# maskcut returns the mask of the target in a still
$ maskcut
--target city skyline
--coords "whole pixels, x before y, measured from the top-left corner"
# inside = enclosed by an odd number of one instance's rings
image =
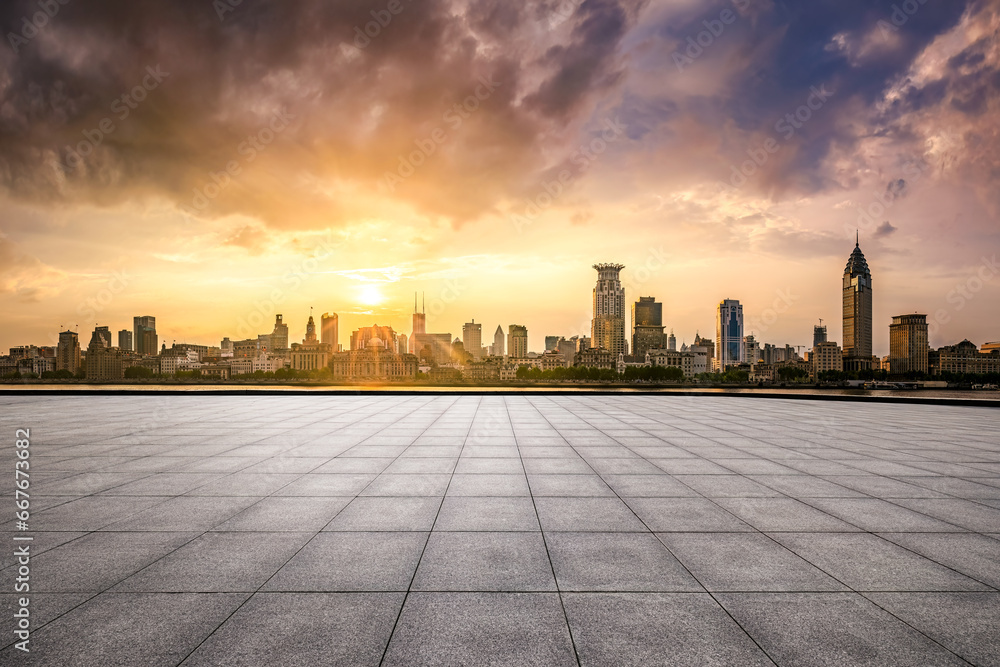
[[[997,168],[996,32],[1000,11],[995,2],[920,3],[900,14],[892,1],[786,6],[773,3],[605,0],[516,6],[488,1],[408,4],[376,37],[362,37],[373,8],[329,5],[313,12],[308,0],[282,8],[282,21],[263,21],[258,7],[244,3],[219,16],[209,3],[158,7],[66,4],[42,30],[0,54],[0,202],[5,214],[0,224],[0,347],[53,340],[61,325],[89,330],[96,321],[121,331],[135,314],[155,311],[165,340],[208,341],[236,329],[275,293],[283,300],[274,308],[303,330],[309,306],[340,313],[343,331],[379,322],[407,330],[409,295],[424,291],[435,329],[457,333],[465,321],[529,323],[530,348],[541,350],[544,335],[587,331],[589,265],[610,259],[627,265],[621,276],[629,298],[653,295],[664,304],[664,324],[683,338],[713,330],[712,306],[726,295],[739,296],[756,336],[805,344],[814,319],[835,320],[841,307],[827,277],[843,268],[843,249],[859,228],[866,256],[879,270],[873,325],[878,333],[897,313],[944,310],[948,322],[934,322],[934,343],[993,339],[1000,326],[998,265],[1000,196],[990,176]],[[763,333],[751,323],[790,290],[797,302]],[[19,34],[30,3],[12,2],[0,9],[4,33]],[[123,21],[138,38],[126,41],[114,38]],[[876,334],[874,354],[887,353],[885,336]]]
[[[561,332],[532,332],[532,327],[512,323],[507,325],[506,347],[510,347],[510,326],[522,330],[520,335],[527,334],[524,352],[539,352],[548,348],[548,338],[591,337],[599,320],[597,315],[613,311],[622,315],[609,321],[622,320],[624,331],[618,332],[618,325],[612,325],[616,334],[621,333],[623,337],[621,343],[628,347],[629,354],[634,354],[636,307],[643,303],[643,308],[655,308],[658,319],[663,308],[656,295],[646,296],[636,295],[632,297],[617,279],[620,272],[627,267],[620,264],[595,264],[592,268],[598,271],[597,287],[592,290],[590,329],[585,331],[575,330],[569,333]],[[720,317],[724,311],[728,313],[734,307],[739,309],[739,323],[734,330],[739,335],[726,333],[727,340],[731,337],[739,358],[735,363],[742,363],[746,352],[744,343],[747,339],[758,346],[765,342],[810,349],[815,346],[817,330],[822,328],[825,336],[826,327],[812,326],[813,345],[800,345],[791,340],[769,338],[751,327],[758,324],[765,333],[795,305],[797,299],[791,291],[779,295],[771,307],[765,310],[760,318],[744,321],[743,304],[739,299],[724,298],[715,306],[715,336],[716,352],[723,349],[720,339],[722,328]],[[843,346],[853,328],[853,321],[858,308],[871,312],[876,302],[872,297],[872,275],[860,246],[860,235],[858,234],[843,277],[843,341],[831,340]],[[426,335],[425,345],[432,338],[439,339],[433,345],[444,346],[444,335],[464,342],[470,326],[477,328],[480,342],[482,325],[474,322],[475,318],[465,322],[455,331],[445,331],[432,320],[430,324],[432,331],[428,331],[426,295],[419,295],[422,302],[418,304],[418,294],[414,292],[414,307],[410,315],[410,329],[399,328],[408,338],[408,351],[412,353],[420,335]],[[251,314],[260,322],[255,331],[249,320],[240,323],[241,330],[246,334],[217,336],[217,340],[224,338],[235,340],[248,338],[253,339],[260,335],[279,336],[281,349],[287,349],[290,333],[294,340],[296,330],[283,320],[285,313],[271,312],[277,323],[272,334],[267,331],[268,325],[264,323],[264,310],[259,308]],[[133,316],[136,334],[134,340],[140,340],[139,330],[146,328],[153,341],[159,341],[156,352],[169,341],[173,344],[178,343],[215,346],[216,340],[178,340],[160,335],[156,328],[156,316]],[[323,331],[323,342],[332,344],[334,352],[338,343],[345,349],[351,349],[351,345],[342,343],[338,333],[340,314],[323,313],[322,322],[325,328],[329,318],[331,331]],[[885,345],[886,353],[879,355],[879,345],[871,343],[879,340],[876,327],[870,327],[867,331],[868,342],[862,344],[869,350],[874,349],[876,358],[880,358],[889,352],[890,346],[887,335]],[[107,346],[112,347],[113,326],[94,324],[94,332],[100,330],[107,341]],[[346,327],[346,332],[379,327],[377,320],[370,323]],[[966,336],[955,340],[936,343],[932,335],[927,335],[930,346],[935,347],[952,344],[970,337]],[[858,288],[859,276],[864,290],[863,306],[858,306],[855,294]],[[946,319],[947,311],[940,310],[931,316],[939,327]],[[308,320],[303,329],[307,336],[313,318],[311,305]],[[357,321],[363,323],[366,316],[378,319],[378,313],[364,313]],[[667,334],[662,334],[661,348],[669,347]],[[851,353],[849,349],[844,349],[845,363],[850,364]],[[132,334],[127,330],[121,330],[118,335],[119,347],[123,335]],[[539,348],[534,347],[533,341],[541,338],[544,344]],[[504,324],[500,323],[496,335],[503,335]],[[66,329],[61,327],[55,334],[56,341]],[[895,322],[899,315],[891,315],[890,323]],[[868,362],[873,358],[870,354],[862,357]],[[458,307],[457,299],[453,299],[452,307]],[[395,328],[390,324],[384,324],[385,329]],[[681,337],[681,346],[687,342],[686,338]],[[986,343],[993,339],[987,337],[981,342]],[[644,321],[649,318],[650,314],[643,314]],[[594,342],[593,347],[604,347]],[[696,335],[703,330],[697,328]]]

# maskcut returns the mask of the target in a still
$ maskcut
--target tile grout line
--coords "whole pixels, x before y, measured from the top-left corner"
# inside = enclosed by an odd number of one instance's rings
[[[335,513],[331,520],[316,532],[311,538],[306,541],[267,577],[255,590],[250,592],[243,601],[234,608],[230,614],[218,624],[180,660],[175,664],[181,665],[193,655],[231,619],[272,580],[277,573],[282,569],[324,530],[347,506],[347,504]],[[415,409],[406,414],[412,414],[422,406],[418,405]],[[403,401],[404,405],[410,401]]]
[[[476,409],[470,422],[469,429],[466,434],[466,441],[464,441],[451,474],[435,516],[414,567],[413,572],[390,631],[378,663],[380,667],[384,664],[386,658],[400,621],[422,561],[440,514],[449,489],[456,473],[458,463],[465,449],[468,436],[474,426],[482,401],[482,396],[476,403]],[[456,396],[450,407],[461,402],[462,397]],[[429,429],[430,425],[423,430],[423,434]]]
[[[515,441],[515,446],[518,452],[518,457],[528,490],[536,520],[539,525],[539,530],[550,567],[556,592],[577,665],[579,667],[581,663],[579,652],[565,605],[562,588],[556,575],[547,539],[538,514],[534,493],[528,481],[526,472],[524,468],[524,460],[521,454],[521,447],[517,441],[517,437],[506,396],[501,397]],[[530,399],[525,399],[535,412],[544,418],[534,405]]]

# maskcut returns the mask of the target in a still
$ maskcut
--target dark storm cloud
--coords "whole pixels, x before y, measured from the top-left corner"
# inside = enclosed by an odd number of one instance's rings
[[[504,180],[524,178],[538,158],[534,137],[558,125],[621,75],[615,49],[636,10],[611,0],[592,0],[568,6],[565,44],[535,16],[511,3],[479,0],[457,12],[446,0],[396,0],[373,3],[245,0],[224,12],[225,1],[192,0],[156,4],[103,0],[67,3],[26,43],[0,53],[0,186],[17,199],[40,202],[86,202],[109,205],[136,197],[159,196],[209,217],[240,212],[279,224],[330,224],[357,214],[350,200],[300,187],[301,181],[353,180],[371,188],[436,127],[451,130],[446,147],[412,178],[419,187],[400,188],[397,195],[428,211],[459,219],[474,218],[502,195]],[[484,79],[500,84],[458,127],[445,126],[446,112],[471,95]],[[0,7],[3,34],[20,32],[24,17],[38,10],[35,3],[20,1]],[[166,73],[156,86],[140,91],[150,66]],[[286,114],[288,121],[279,133],[267,130],[276,114]],[[537,70],[532,83],[525,82],[525,71]]]
[[[943,109],[969,119],[988,119],[1000,89],[1000,76],[990,53],[997,36],[984,36],[949,58],[936,75],[912,81],[905,77],[922,51],[969,13],[984,12],[996,0],[910,1],[917,10],[900,14],[899,0],[720,0],[676,5],[644,0],[549,0],[528,4],[489,0],[378,0],[355,2],[245,0],[222,13],[226,1],[182,0],[166,3],[71,0],[25,43],[0,50],[0,187],[15,199],[37,203],[110,205],[155,197],[208,218],[240,213],[279,226],[322,227],[371,215],[359,193],[405,201],[424,213],[459,223],[495,210],[499,202],[529,192],[606,118],[621,118],[627,134],[601,162],[610,167],[641,141],[644,156],[664,150],[656,169],[679,182],[717,182],[768,136],[780,140],[780,149],[746,186],[779,197],[786,191],[813,193],[834,186],[831,155],[855,158],[863,141],[877,135],[916,147],[927,138],[925,115]],[[678,73],[673,54],[728,9],[736,16],[685,71]],[[439,129],[447,131],[413,175],[387,193],[378,186]],[[35,0],[0,5],[0,29],[18,35],[38,7]],[[833,93],[786,137],[779,123],[802,110],[816,87]],[[448,112],[469,98],[484,79],[498,84],[454,125],[446,122]],[[991,174],[996,165],[989,140],[974,158]],[[635,158],[627,164],[640,172],[651,167]]]
[[[865,139],[886,129],[907,114],[947,102],[968,113],[982,113],[987,107],[994,72],[969,74],[967,84],[957,71],[942,73],[943,79],[903,88],[903,95],[885,104],[886,91],[907,75],[916,58],[938,37],[953,29],[967,12],[975,12],[987,3],[965,0],[950,2],[881,0],[789,1],[720,0],[713,2],[689,4],[678,10],[660,12],[652,29],[656,40],[670,43],[669,49],[655,49],[647,44],[636,50],[645,70],[655,70],[650,53],[655,53],[674,107],[662,109],[657,119],[643,113],[644,126],[663,125],[668,136],[672,127],[698,124],[718,134],[719,156],[728,164],[740,164],[767,136],[776,138],[781,151],[758,170],[750,187],[772,193],[787,190],[816,193],[834,185],[825,164],[834,151],[850,156]],[[815,87],[832,92],[819,108],[804,109]],[[953,64],[953,71],[963,65],[983,63],[981,54],[967,54]],[[786,133],[790,116],[799,113],[793,133]],[[710,93],[697,85],[698,79],[714,82]],[[721,25],[718,19],[728,10],[736,19]],[[694,57],[678,72],[678,56]],[[640,89],[630,87],[631,98],[644,96]],[[703,179],[712,171],[693,170]],[[891,132],[907,132],[905,123]],[[623,108],[623,116],[638,113]],[[635,109],[651,107],[632,102]]]
[[[630,8],[614,0],[585,0],[578,8],[579,20],[572,33],[572,41],[567,45],[560,44],[549,49],[541,63],[554,72],[527,101],[528,106],[548,116],[565,116],[574,110],[580,102],[595,91],[606,90],[624,75],[624,70],[616,61],[616,49],[630,26],[629,11],[636,11],[642,3],[637,2]]]

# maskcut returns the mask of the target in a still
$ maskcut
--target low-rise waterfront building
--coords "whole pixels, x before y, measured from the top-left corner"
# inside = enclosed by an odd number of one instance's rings
[[[979,351],[972,342],[966,339],[956,345],[943,347],[929,353],[929,366],[931,375],[939,375],[943,373],[968,374],[977,374],[1000,373],[1000,347],[990,352]]]

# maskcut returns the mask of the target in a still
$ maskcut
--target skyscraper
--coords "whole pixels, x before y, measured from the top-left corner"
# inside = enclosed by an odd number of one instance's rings
[[[482,356],[482,325],[475,323],[473,318],[472,322],[463,325],[463,332],[462,341],[464,348],[467,353],[471,354],[474,359],[480,359]]]
[[[667,349],[671,351],[677,351],[676,342],[676,338],[673,330],[672,329],[668,337]]]
[[[822,324],[822,320],[820,320],[820,324],[815,326],[814,325],[813,346],[811,347],[816,348],[820,344],[828,341],[827,327]]]
[[[504,332],[499,324],[494,335],[494,341],[491,353],[495,356],[505,356],[505,342]]]
[[[599,275],[597,283],[593,291],[593,312],[591,346],[609,350],[615,358],[626,351],[625,328],[625,291],[620,282],[619,274],[625,265],[604,263],[592,265]]]
[[[865,258],[859,246],[859,237],[856,246],[849,259],[843,277],[843,337],[844,371],[870,370],[871,366],[872,350],[872,276]]]
[[[632,355],[643,358],[649,349],[664,349],[666,341],[662,321],[662,304],[655,301],[654,297],[640,297],[638,301],[633,304],[632,309],[633,332],[632,339]]]
[[[65,370],[75,373],[79,370],[81,357],[78,333],[68,330],[59,333],[59,339],[57,347],[56,370]]]
[[[417,312],[417,296],[415,292],[414,301],[414,312],[412,316],[412,329],[409,341],[410,353],[417,353],[420,351],[415,348],[417,335],[426,333],[426,312]]]
[[[126,329],[118,331],[118,347],[123,351],[133,351],[133,332]]]
[[[331,349],[335,353],[339,351],[339,317],[337,313],[324,313],[321,317],[321,341],[322,343],[331,345]]]
[[[557,351],[561,337],[559,336],[545,336],[545,351]]]
[[[738,300],[725,299],[719,305],[717,315],[717,332],[715,349],[716,353],[717,365],[719,372],[724,372],[728,367],[742,363],[745,358],[745,350],[743,334],[743,311],[742,306]]]
[[[890,341],[889,370],[892,375],[913,372],[927,373],[929,369],[928,365],[929,349],[927,316],[923,314],[906,315],[894,316],[890,328]]]
[[[527,327],[521,325],[511,324],[508,330],[508,348],[509,356],[513,358],[527,358],[528,348]]]
[[[132,319],[134,324],[133,329],[134,336],[133,341],[135,352],[141,355],[156,355],[158,352],[158,342],[156,332],[155,316],[136,316]]]

